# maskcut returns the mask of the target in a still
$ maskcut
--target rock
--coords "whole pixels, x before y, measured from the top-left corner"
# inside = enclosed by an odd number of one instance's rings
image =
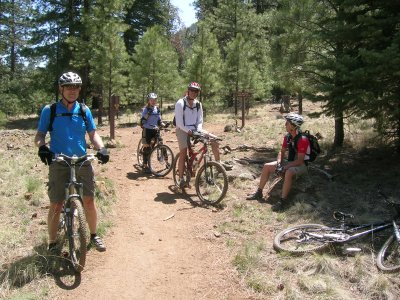
[[[116,148],[117,146],[117,142],[113,139],[112,139],[108,141],[106,145],[107,148]]]

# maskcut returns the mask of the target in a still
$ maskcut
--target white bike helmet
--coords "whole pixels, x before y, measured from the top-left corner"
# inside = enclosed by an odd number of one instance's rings
[[[69,72],[62,74],[58,82],[60,86],[73,85],[82,85],[82,81],[80,76],[77,74],[73,72]]]
[[[201,91],[201,87],[199,83],[195,82],[191,82],[190,84],[189,82],[188,89],[194,89],[200,91]]]
[[[157,99],[157,97],[158,97],[156,93],[152,92],[148,94],[147,97],[148,101],[150,99]]]
[[[285,119],[297,127],[300,127],[304,122],[304,120],[302,116],[298,114],[294,113],[289,113],[289,114],[285,116]]]

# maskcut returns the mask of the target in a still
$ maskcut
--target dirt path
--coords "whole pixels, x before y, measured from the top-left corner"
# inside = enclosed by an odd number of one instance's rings
[[[69,290],[58,288],[56,299],[86,299],[88,296],[93,299],[249,299],[236,274],[232,267],[231,256],[222,240],[215,232],[214,226],[222,215],[211,208],[196,206],[198,199],[194,195],[191,199],[180,194],[173,193],[170,189],[173,182],[172,173],[161,179],[145,176],[133,166],[137,159],[131,155],[136,152],[136,147],[140,133],[140,128],[135,128],[132,135],[132,128],[121,128],[116,133],[118,142],[125,146],[111,150],[112,158],[104,175],[113,180],[117,191],[118,202],[114,210],[113,227],[105,238],[107,249],[106,253],[99,253],[93,250],[89,252],[85,270],[77,287]],[[164,139],[168,145],[173,145],[176,140],[173,132],[164,135]],[[100,134],[104,136],[108,132],[100,130]]]

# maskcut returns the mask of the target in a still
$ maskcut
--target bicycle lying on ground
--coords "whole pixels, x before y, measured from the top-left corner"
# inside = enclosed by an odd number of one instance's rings
[[[228,189],[228,178],[224,167],[219,163],[212,160],[208,147],[212,141],[220,141],[221,139],[202,133],[193,133],[192,140],[189,144],[188,149],[189,155],[185,156],[184,178],[186,186],[190,188],[190,182],[192,177],[195,177],[195,182],[196,194],[203,203],[215,205],[222,201],[226,194]],[[179,186],[179,179],[178,168],[180,157],[178,154],[173,162],[173,177],[176,186]],[[203,145],[197,150],[194,149],[194,145],[199,142]]]
[[[166,123],[164,127],[154,127],[157,131],[156,137],[152,139],[150,144],[151,150],[149,157],[148,166],[151,172],[154,176],[161,177],[165,176],[171,172],[174,158],[173,152],[168,146],[163,144],[163,141],[161,135],[161,130],[166,130],[170,123]],[[140,139],[137,148],[137,154],[138,164],[141,168],[144,166],[143,160],[143,156],[144,156],[142,139]]]
[[[389,201],[387,197],[381,193],[388,205],[393,208],[394,212],[392,219],[377,223],[363,224],[356,224],[347,222],[346,219],[354,219],[353,215],[337,211],[333,212],[333,217],[340,222],[340,226],[335,227],[331,227],[319,224],[302,224],[288,228],[282,231],[275,236],[273,244],[275,250],[297,254],[301,254],[309,252],[321,252],[336,244],[342,244],[392,227],[392,233],[383,245],[377,255],[376,263],[379,269],[386,272],[394,272],[400,270],[400,232],[399,228],[400,220],[400,204]],[[358,251],[359,249],[353,249]]]
[[[83,208],[83,184],[78,182],[76,178],[76,167],[81,167],[83,164],[88,163],[96,159],[95,154],[87,154],[80,157],[74,156],[70,157],[63,154],[58,154],[53,161],[66,164],[70,169],[70,179],[65,185],[65,199],[58,229],[60,231],[64,231],[64,235],[61,244],[62,248],[66,247],[68,249],[64,252],[68,256],[73,267],[77,272],[81,272],[84,268],[86,260],[87,247],[88,243],[88,231],[87,231],[85,214]]]

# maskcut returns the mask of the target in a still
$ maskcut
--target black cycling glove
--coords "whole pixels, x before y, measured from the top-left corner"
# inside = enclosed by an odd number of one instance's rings
[[[109,160],[109,155],[108,150],[104,147],[102,148],[97,152],[96,156],[100,162],[100,163],[104,164],[108,162]]]
[[[40,146],[38,151],[38,155],[43,163],[46,165],[50,165],[52,162],[53,154],[50,150],[46,145],[41,145],[43,146]]]

